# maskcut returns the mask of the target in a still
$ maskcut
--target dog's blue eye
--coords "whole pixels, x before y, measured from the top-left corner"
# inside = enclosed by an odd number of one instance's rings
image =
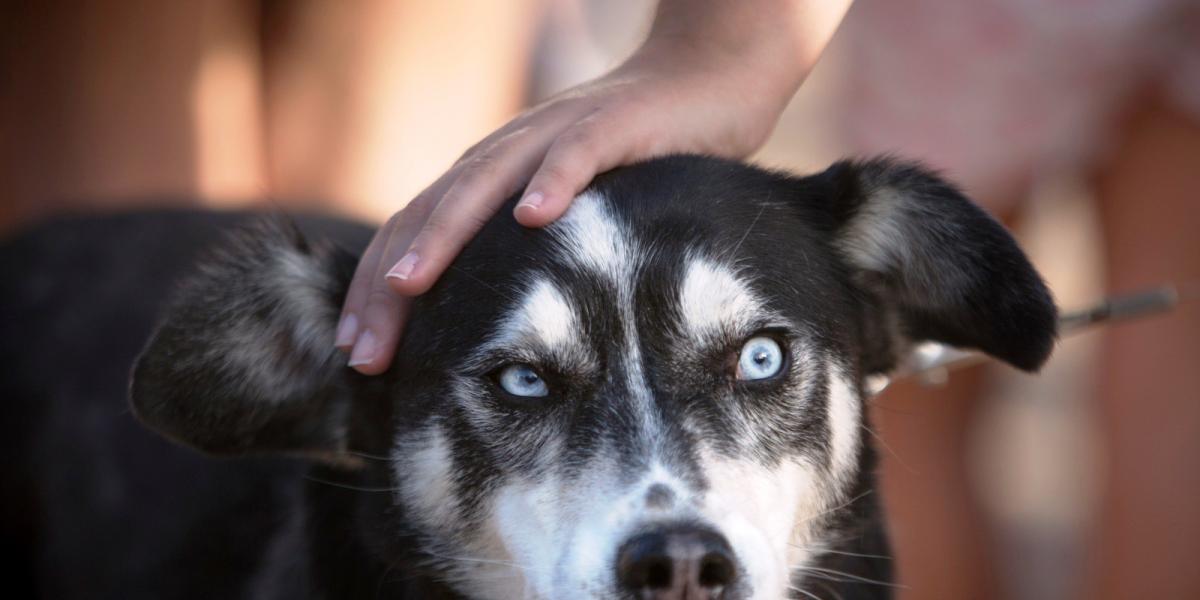
[[[549,391],[544,379],[529,365],[521,364],[513,364],[504,368],[499,375],[499,384],[507,393],[521,397],[543,397],[548,395]]]
[[[747,341],[741,349],[737,365],[736,376],[737,380],[758,380],[770,378],[778,374],[782,369],[784,362],[784,355],[782,349],[774,339],[764,336],[758,336]]]

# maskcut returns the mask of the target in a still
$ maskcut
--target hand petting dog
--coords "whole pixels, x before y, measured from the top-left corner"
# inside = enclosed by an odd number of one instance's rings
[[[380,374],[390,366],[413,297],[427,291],[469,241],[509,197],[525,189],[513,215],[520,224],[539,228],[556,220],[595,175],[615,167],[666,154],[697,153],[741,159],[762,146],[787,103],[818,58],[851,1],[765,0],[742,2],[662,0],[647,40],[629,59],[605,76],[563,92],[526,111],[469,149],[445,174],[381,226],[359,264],[345,299],[334,344],[349,353],[349,365],[364,374]]]

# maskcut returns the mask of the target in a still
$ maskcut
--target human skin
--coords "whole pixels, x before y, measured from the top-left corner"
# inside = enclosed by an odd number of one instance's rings
[[[758,0],[739,2],[716,0],[662,0],[646,41],[624,62],[604,76],[565,91],[529,109],[466,151],[450,169],[381,227],[359,263],[344,304],[335,344],[350,353],[349,365],[364,374],[380,374],[389,367],[413,297],[428,290],[463,247],[509,196],[525,189],[513,217],[525,227],[542,227],[556,220],[595,175],[621,165],[668,153],[691,152],[743,159],[763,144],[787,103],[811,69],[849,7],[851,0]]]

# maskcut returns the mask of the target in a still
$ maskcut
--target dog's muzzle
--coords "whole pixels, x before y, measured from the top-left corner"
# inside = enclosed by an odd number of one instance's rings
[[[695,525],[672,525],[637,534],[620,546],[617,557],[617,579],[623,590],[639,600],[719,600],[736,581],[737,570],[733,552],[725,538],[715,531]]]

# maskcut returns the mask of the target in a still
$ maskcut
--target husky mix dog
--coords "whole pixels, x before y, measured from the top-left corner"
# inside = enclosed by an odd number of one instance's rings
[[[74,381],[72,341],[55,346],[60,383],[7,383],[38,402],[22,404],[27,428],[10,436],[43,462],[21,471],[17,505],[38,515],[20,531],[35,549],[27,566],[51,597],[246,598],[842,599],[890,597],[891,572],[864,406],[864,379],[893,369],[913,343],[928,340],[977,349],[1024,370],[1037,370],[1053,348],[1056,311],[1041,279],[1006,231],[951,186],[918,166],[886,160],[839,163],[816,175],[798,177],[711,158],[678,155],[622,168],[597,178],[560,221],[542,231],[521,228],[501,209],[430,292],[417,300],[392,369],[377,378],[355,374],[331,344],[342,298],[368,230],[327,222],[296,226],[270,219],[218,243],[173,293],[132,372],[132,412],[141,422],[176,442],[234,460],[212,460],[126,429],[127,413],[89,409],[107,394]],[[121,276],[119,290],[89,300],[102,306],[131,302],[137,315],[152,314],[168,274],[187,269],[193,255],[168,248],[198,246],[195,214],[113,225],[149,266]],[[88,359],[107,365],[129,359],[124,339],[148,331],[149,320],[126,317],[86,321],[87,330],[45,330],[84,345]],[[18,365],[38,349],[7,347],[3,362]],[[203,242],[229,222],[208,217]],[[28,239],[5,251],[33,260]],[[350,252],[324,240],[331,235],[349,240]]]

